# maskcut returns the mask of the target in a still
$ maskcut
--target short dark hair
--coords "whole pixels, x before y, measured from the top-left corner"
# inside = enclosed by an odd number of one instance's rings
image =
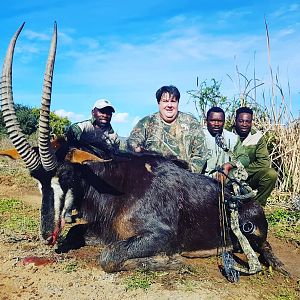
[[[162,94],[166,93],[170,93],[168,94],[173,95],[179,102],[180,97],[180,93],[176,86],[172,86],[174,85],[170,85],[168,86],[163,86],[159,89],[157,90],[156,95],[157,102],[159,103],[161,98]]]
[[[235,118],[237,119],[239,115],[239,114],[243,113],[247,113],[251,115],[253,118],[253,110],[251,108],[247,107],[241,107],[236,110],[236,114]]]
[[[224,117],[224,121],[225,119],[225,113],[223,109],[219,107],[215,106],[211,108],[207,111],[206,117],[207,121],[209,116],[212,112],[218,113],[222,113]]]

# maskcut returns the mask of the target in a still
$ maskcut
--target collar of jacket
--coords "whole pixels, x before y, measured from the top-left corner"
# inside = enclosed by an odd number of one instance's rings
[[[243,140],[242,145],[247,146],[256,145],[263,136],[263,134],[259,131],[257,129],[257,131],[253,129],[253,131],[251,128],[251,131],[245,139]]]

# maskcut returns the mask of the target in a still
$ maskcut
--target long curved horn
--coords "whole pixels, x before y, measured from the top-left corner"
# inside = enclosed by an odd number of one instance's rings
[[[12,87],[12,68],[13,56],[16,42],[19,35],[24,26],[25,21],[12,38],[8,48],[3,66],[2,74],[1,87],[2,109],[3,116],[5,125],[7,129],[10,139],[22,158],[29,170],[32,171],[36,169],[40,166],[41,162],[37,153],[35,153],[26,139],[24,134],[21,131],[19,123],[17,120],[15,111],[14,107]]]
[[[57,162],[50,144],[50,106],[51,102],[52,82],[56,51],[57,39],[57,25],[55,21],[51,45],[48,57],[44,79],[42,99],[40,112],[39,125],[39,151],[43,167],[47,171],[53,170],[57,166]]]

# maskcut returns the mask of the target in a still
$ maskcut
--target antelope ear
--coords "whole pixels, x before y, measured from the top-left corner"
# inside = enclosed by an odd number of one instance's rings
[[[112,161],[110,160],[106,160],[99,157],[88,152],[77,149],[73,149],[69,151],[65,159],[73,163],[78,163],[83,164],[87,161],[94,161],[105,162]]]
[[[59,138],[53,138],[55,139],[51,140],[51,145],[52,147],[55,151],[59,149],[65,144],[66,144],[66,140],[62,137],[57,137]]]
[[[6,156],[14,160],[22,159],[21,158],[21,157],[18,152],[14,147],[13,149],[3,150],[0,151],[0,156]]]

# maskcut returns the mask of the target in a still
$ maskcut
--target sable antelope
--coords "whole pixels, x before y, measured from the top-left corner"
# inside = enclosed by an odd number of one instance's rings
[[[21,131],[15,115],[12,91],[12,62],[15,43],[24,23],[13,37],[9,46],[3,67],[1,87],[2,108],[4,120],[11,140],[29,170],[30,174],[40,182],[42,195],[41,216],[41,237],[50,244],[55,243],[63,225],[64,214],[74,203],[82,212],[87,224],[73,226],[58,251],[65,251],[83,246],[91,242],[103,243],[107,246],[100,255],[100,264],[105,271],[112,272],[144,266],[154,269],[172,265],[171,255],[178,253],[188,257],[214,255],[222,245],[221,230],[219,215],[219,198],[221,190],[220,184],[215,180],[200,174],[194,174],[178,166],[171,160],[159,155],[124,153],[112,153],[109,160],[102,161],[97,157],[75,149],[65,151],[63,155],[54,152],[50,142],[49,120],[53,69],[56,49],[57,29],[55,24],[45,76],[39,124],[39,132],[38,151],[34,151]],[[239,206],[239,223],[252,248],[261,255],[268,264],[284,272],[282,263],[275,257],[267,240],[268,225],[262,207],[252,199]],[[235,252],[241,249],[235,236],[230,232],[226,238],[226,242]],[[229,189],[224,189],[224,198],[227,202],[232,195]],[[253,230],[246,231],[247,224],[253,224]],[[163,260],[156,256],[162,253],[166,254]]]

